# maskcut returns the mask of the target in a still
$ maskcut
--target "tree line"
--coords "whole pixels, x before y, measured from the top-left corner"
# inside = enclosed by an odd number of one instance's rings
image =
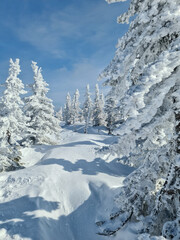
[[[103,93],[100,93],[98,84],[96,84],[95,89],[94,99],[92,101],[90,89],[88,84],[86,87],[86,92],[84,98],[84,103],[80,104],[79,100],[80,94],[78,88],[76,91],[72,99],[69,93],[68,93],[66,98],[66,102],[63,109],[62,106],[59,111],[56,114],[56,115],[60,121],[64,121],[66,125],[73,125],[79,123],[83,123],[84,125],[84,132],[87,133],[88,131],[88,126],[90,125],[95,127],[100,126],[108,127],[107,128],[110,135],[115,127],[118,113],[115,110],[115,103],[109,99],[105,102]]]

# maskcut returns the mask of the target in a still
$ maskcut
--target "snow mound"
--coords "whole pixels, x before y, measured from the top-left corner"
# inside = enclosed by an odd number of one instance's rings
[[[112,141],[112,137],[102,133],[98,134],[93,133],[89,134],[85,134],[64,128],[61,134],[61,141],[59,145],[53,146],[40,145],[30,148],[23,149],[22,155],[25,168],[14,172],[2,173],[0,177],[0,239],[11,240],[11,239],[20,240],[93,240],[102,240],[101,236],[97,235],[98,230],[95,223],[105,215],[109,216],[110,208],[113,204],[113,189],[121,186],[124,178],[133,170],[118,163],[115,159],[109,159],[107,162],[97,155],[97,150],[103,146],[107,146],[107,142]],[[117,236],[111,238],[120,240],[133,239],[134,234],[132,233],[130,238],[124,237],[128,235],[124,233],[121,237]]]

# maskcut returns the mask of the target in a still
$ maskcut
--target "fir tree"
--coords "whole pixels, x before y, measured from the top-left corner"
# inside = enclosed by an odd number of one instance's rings
[[[30,139],[34,141],[32,142],[35,144],[52,144],[56,143],[56,142],[59,137],[60,130],[59,121],[54,115],[54,107],[52,103],[52,100],[47,97],[46,95],[49,89],[47,88],[48,84],[44,81],[41,68],[38,67],[36,62],[32,62],[32,67],[34,74],[34,83],[32,86],[33,95],[26,98],[25,100],[26,104],[25,109],[26,116],[30,118],[28,122],[29,127],[33,133]]]
[[[26,122],[27,118],[24,116],[23,111],[22,109],[24,104],[22,100],[21,99],[21,95],[26,93],[26,91],[24,91],[24,86],[22,82],[18,77],[19,73],[21,72],[19,63],[19,59],[17,59],[14,63],[12,59],[11,59],[10,60],[9,76],[6,80],[5,85],[5,89],[3,95],[1,99],[1,119],[5,117],[6,117],[6,125],[7,129],[6,131],[8,134],[8,140],[9,144],[17,144],[17,142],[21,140],[25,137],[26,131]]]
[[[19,162],[21,154],[19,150],[18,151],[18,146],[23,140],[26,136],[27,132],[26,123],[26,119],[23,113],[22,108],[24,103],[21,99],[20,95],[26,93],[24,90],[24,86],[22,82],[18,77],[19,73],[21,72],[18,58],[14,63],[11,58],[10,61],[9,75],[5,82],[5,89],[3,95],[1,99],[1,110],[0,115],[1,119],[0,124],[1,128],[0,137],[0,156],[1,160],[0,165],[0,170],[12,170],[20,167]]]
[[[106,121],[106,125],[110,135],[111,133],[112,135],[113,130],[117,127],[119,122],[118,123],[118,119],[120,119],[120,117],[118,113],[117,103],[115,102],[117,102],[113,95],[111,94],[111,90],[110,92],[106,97],[105,105]]]
[[[105,119],[104,106],[103,99],[100,99],[100,96],[98,84],[96,84],[95,93],[94,105],[93,112],[93,126],[105,126]]]
[[[59,121],[63,121],[63,110],[61,106],[58,112],[56,112],[56,117],[57,117]]]
[[[85,122],[84,134],[85,133],[87,133],[88,127],[90,123],[92,116],[92,101],[90,96],[89,85],[89,83],[86,87],[85,101],[83,107],[83,114]]]
[[[23,168],[22,164],[20,163],[21,155],[23,154],[21,154],[19,146],[18,146],[14,144],[9,144],[9,135],[5,126],[6,124],[4,121],[3,125],[1,121],[2,127],[1,125],[0,142],[0,172],[3,171],[12,171],[18,169]],[[5,117],[4,120],[6,120]]]
[[[133,219],[145,222],[149,221],[151,226],[145,225],[143,231],[158,235],[162,235],[162,229],[167,229],[167,221],[173,223],[177,222],[178,213],[173,200],[169,202],[165,196],[164,201],[169,204],[169,211],[166,207],[163,211],[170,217],[166,218],[162,218],[160,213],[162,209],[155,204],[159,201],[159,195],[163,198],[163,189],[168,177],[169,169],[175,169],[175,159],[179,158],[180,148],[180,126],[179,121],[180,117],[179,104],[180,81],[179,77],[180,71],[180,25],[178,25],[180,14],[180,6],[177,0],[173,1],[169,0],[132,0],[128,12],[118,18],[118,22],[128,22],[130,17],[135,17],[130,24],[129,30],[122,39],[119,40],[117,52],[111,64],[107,67],[102,75],[108,78],[106,84],[112,86],[113,90],[111,94],[115,96],[118,102],[119,112],[120,116],[123,121],[119,128],[116,132],[120,135],[119,139],[119,143],[111,148],[112,152],[117,154],[123,162],[138,167],[125,181],[125,185],[117,201],[120,210],[111,218],[119,220],[119,227],[108,230],[104,230],[104,235],[113,234],[123,226],[128,220]],[[119,2],[122,0],[110,0],[108,2]],[[173,198],[178,198],[174,191]],[[176,209],[173,215],[171,209]],[[174,170],[173,177],[177,176]]]
[[[180,161],[179,157],[175,163],[171,165],[167,178],[156,199],[156,203],[154,208],[151,214],[151,218],[149,223],[148,224],[148,230],[149,232],[153,231],[154,233],[158,235],[159,233],[159,228],[162,229],[162,235],[168,239],[180,239]],[[156,223],[158,222],[159,224]]]
[[[64,120],[66,125],[70,125],[73,124],[73,120],[72,109],[72,104],[71,97],[68,91],[66,98],[66,104],[65,104],[63,113],[64,115]]]
[[[72,112],[73,124],[78,123],[76,122],[80,121],[81,109],[80,110],[79,96],[80,98],[79,90],[77,89],[74,95],[72,103]]]

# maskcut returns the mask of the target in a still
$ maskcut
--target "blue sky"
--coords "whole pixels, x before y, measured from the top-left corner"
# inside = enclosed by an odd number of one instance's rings
[[[116,18],[128,8],[128,2],[109,4],[103,0],[0,0],[0,47],[1,51],[0,60],[0,82],[4,82],[8,74],[9,58],[20,58],[21,68],[22,72],[20,77],[26,85],[33,82],[33,76],[31,68],[31,60],[37,61],[38,65],[42,67],[44,79],[49,83],[50,87],[49,95],[53,100],[56,107],[57,108],[64,104],[66,95],[68,90],[72,96],[78,87],[81,95],[84,95],[86,85],[89,83],[92,93],[97,82],[98,74],[103,70],[113,57],[115,52],[115,46],[119,37],[121,37],[127,30],[128,25],[120,25],[116,23]]]

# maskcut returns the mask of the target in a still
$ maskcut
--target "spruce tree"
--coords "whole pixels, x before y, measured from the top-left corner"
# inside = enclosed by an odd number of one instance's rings
[[[89,124],[90,124],[92,117],[92,101],[90,96],[89,85],[89,83],[86,87],[85,101],[83,107],[83,114],[85,122],[84,134],[85,133],[87,133]]]
[[[81,112],[79,100],[80,94],[79,95],[79,90],[77,89],[74,95],[72,103],[72,112],[73,124],[74,124],[80,121]]]
[[[32,134],[30,138],[34,144],[55,144],[57,140],[59,137],[60,130],[59,121],[54,115],[54,107],[51,99],[50,99],[46,96],[49,90],[48,88],[48,84],[44,81],[42,74],[42,70],[37,65],[37,63],[32,61],[32,66],[31,64],[34,74],[34,83],[32,86],[33,95],[30,96],[25,98],[26,105],[25,106],[25,112],[27,117],[29,117],[29,121],[28,122],[29,128],[32,132]]]
[[[6,124],[1,122],[2,126],[1,125],[0,142],[0,172],[5,171],[12,171],[18,169],[23,168],[22,163],[20,162],[22,153],[21,155],[20,147],[14,144],[9,144],[9,135],[7,131],[6,133]],[[5,117],[4,120],[6,120]]]
[[[26,93],[24,90],[24,86],[22,82],[18,77],[19,73],[21,72],[18,58],[14,63],[11,58],[10,61],[9,75],[5,82],[5,89],[3,95],[1,99],[0,124],[1,129],[0,134],[0,159],[1,157],[0,166],[0,171],[7,170],[12,170],[20,167],[19,162],[21,154],[18,145],[23,141],[26,136],[27,132],[26,121],[27,120],[24,115],[22,109],[24,104],[21,99],[21,95]]]
[[[106,84],[112,86],[112,93],[118,102],[119,112],[122,123],[116,131],[120,136],[118,144],[111,147],[111,151],[117,154],[122,162],[135,166],[137,169],[126,179],[124,188],[117,199],[117,206],[119,206],[119,212],[113,214],[112,219],[119,221],[119,226],[104,230],[104,235],[113,234],[131,219],[135,219],[144,223],[143,231],[155,235],[165,234],[167,227],[169,221],[172,227],[179,217],[179,212],[175,205],[175,201],[168,201],[168,191],[170,191],[173,199],[178,199],[179,194],[177,185],[172,192],[170,187],[172,183],[167,184],[170,169],[179,169],[179,165],[176,164],[176,159],[179,159],[180,147],[180,136],[179,132],[180,128],[179,120],[180,112],[179,96],[180,88],[180,25],[178,24],[180,16],[180,6],[178,0],[132,0],[128,11],[117,19],[119,23],[129,22],[129,18],[133,17],[128,31],[123,38],[119,40],[116,54],[113,60],[105,70],[101,76],[108,78]],[[171,179],[177,179],[177,171],[173,170]],[[164,208],[160,207],[165,202],[169,207]],[[108,0],[108,2],[119,2],[122,0]],[[164,186],[167,187],[164,194]],[[171,209],[175,209],[173,215]]]
[[[59,121],[63,121],[63,110],[61,106],[58,112],[56,112],[56,117],[57,117]]]
[[[106,122],[106,124],[108,131],[109,134],[112,134],[113,130],[117,127],[120,121],[117,120],[120,119],[120,115],[118,111],[117,105],[117,101],[111,93],[113,91],[111,91],[107,94],[105,104]]]
[[[70,125],[73,124],[73,120],[72,109],[72,104],[71,97],[68,91],[66,98],[66,102],[64,108],[63,114],[64,116],[64,120],[66,125]]]
[[[11,58],[10,61],[9,75],[5,82],[5,91],[4,89],[3,95],[1,99],[1,109],[0,116],[1,114],[1,119],[6,118],[6,125],[7,129],[6,132],[8,132],[8,140],[9,144],[16,144],[25,137],[26,131],[26,122],[27,118],[25,117],[22,109],[24,104],[24,103],[21,98],[21,95],[25,94],[24,86],[22,82],[18,77],[19,73],[21,72],[19,63],[19,59],[16,59],[15,63]]]
[[[96,84],[95,91],[95,96],[94,103],[93,114],[92,119],[93,117],[93,126],[104,126],[106,125],[105,120],[104,106],[103,98],[103,96],[101,100],[99,90],[98,84]]]

